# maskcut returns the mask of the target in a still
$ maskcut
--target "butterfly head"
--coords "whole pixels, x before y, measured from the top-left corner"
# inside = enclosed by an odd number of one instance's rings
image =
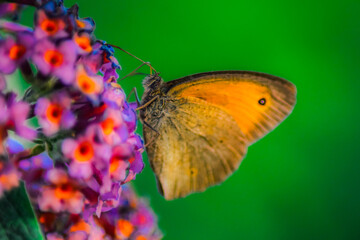
[[[163,79],[159,76],[159,73],[154,73],[156,74],[151,74],[144,78],[143,82],[142,82],[144,89],[150,89],[154,90],[159,88],[159,86],[163,83]]]

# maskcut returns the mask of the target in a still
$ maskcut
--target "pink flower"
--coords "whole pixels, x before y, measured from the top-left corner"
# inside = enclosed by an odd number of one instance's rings
[[[107,108],[103,116],[103,120],[100,122],[101,130],[101,136],[104,141],[105,142],[113,146],[117,144],[125,142],[129,135],[127,127],[124,121],[121,113],[119,110],[115,110],[110,108]]]
[[[58,212],[67,211],[71,213],[78,214],[83,210],[84,204],[84,197],[82,193],[78,189],[74,182],[71,181],[65,171],[60,169],[53,169],[47,172],[47,179],[51,185],[42,187],[40,193],[38,200],[39,208],[43,211],[51,211]]]
[[[44,75],[53,75],[57,77],[65,84],[69,84],[73,82],[75,78],[75,63],[77,55],[75,43],[71,40],[67,40],[62,42],[57,46],[52,42],[46,39],[45,39],[38,42],[35,46],[34,53],[32,59],[39,69]]]
[[[13,73],[18,66],[25,60],[30,57],[35,40],[31,32],[19,32],[15,40],[11,37],[9,37],[0,41],[0,72],[7,74]]]
[[[6,162],[0,161],[0,199],[5,191],[9,191],[13,188],[18,187],[20,182],[20,174],[16,169],[10,162]]]
[[[101,76],[93,74],[88,74],[83,65],[79,65],[76,71],[76,79],[75,86],[84,94],[92,100],[96,102],[98,102],[99,95],[103,90],[103,81],[101,77]]]
[[[55,133],[61,129],[69,129],[74,125],[76,120],[74,114],[70,111],[71,105],[71,100],[68,95],[64,92],[60,92],[52,95],[49,99],[45,98],[41,98],[37,101],[35,109],[35,113],[38,117],[39,123],[42,127],[45,134],[49,136]]]
[[[7,131],[10,129],[15,130],[15,133],[20,136],[30,140],[34,139],[36,135],[36,131],[26,126],[25,124],[30,108],[29,104],[21,101],[16,101],[16,96],[14,93],[10,93],[4,96],[0,94],[0,141],[4,141],[7,137]],[[0,154],[4,153],[3,152],[2,144],[0,144]]]
[[[35,35],[38,39],[46,37],[55,37],[59,38],[61,37],[65,37],[68,35],[64,28],[66,28],[65,19],[59,18],[49,18],[46,14],[44,10],[39,10],[37,13],[36,18],[36,22]]]
[[[62,146],[62,151],[65,157],[69,158],[71,161],[69,167],[69,172],[71,176],[84,179],[89,179],[93,172],[93,166],[104,164],[110,157],[110,148],[106,145],[94,141],[97,137],[97,132],[99,131],[98,126],[94,125],[87,128],[85,135],[81,136],[76,139],[69,138],[64,140]]]

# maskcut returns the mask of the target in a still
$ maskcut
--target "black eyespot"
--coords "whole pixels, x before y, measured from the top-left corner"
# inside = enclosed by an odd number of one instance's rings
[[[257,102],[261,105],[265,105],[266,103],[266,99],[264,98],[262,98]]]

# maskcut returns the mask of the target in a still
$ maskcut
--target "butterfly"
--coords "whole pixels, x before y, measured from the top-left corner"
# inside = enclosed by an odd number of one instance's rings
[[[156,177],[160,193],[168,200],[184,197],[194,192],[202,192],[211,186],[219,184],[228,178],[239,166],[247,151],[248,146],[254,143],[272,130],[290,114],[296,102],[296,87],[288,81],[278,77],[263,73],[247,71],[218,71],[195,74],[167,82],[164,82],[158,73],[149,75],[143,80],[144,92],[142,97],[139,116],[143,124],[143,132],[148,158]]]

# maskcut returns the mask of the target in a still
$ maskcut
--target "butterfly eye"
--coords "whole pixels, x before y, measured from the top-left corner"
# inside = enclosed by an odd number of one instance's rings
[[[265,105],[266,103],[266,99],[264,98],[262,98],[257,102],[261,105]]]

